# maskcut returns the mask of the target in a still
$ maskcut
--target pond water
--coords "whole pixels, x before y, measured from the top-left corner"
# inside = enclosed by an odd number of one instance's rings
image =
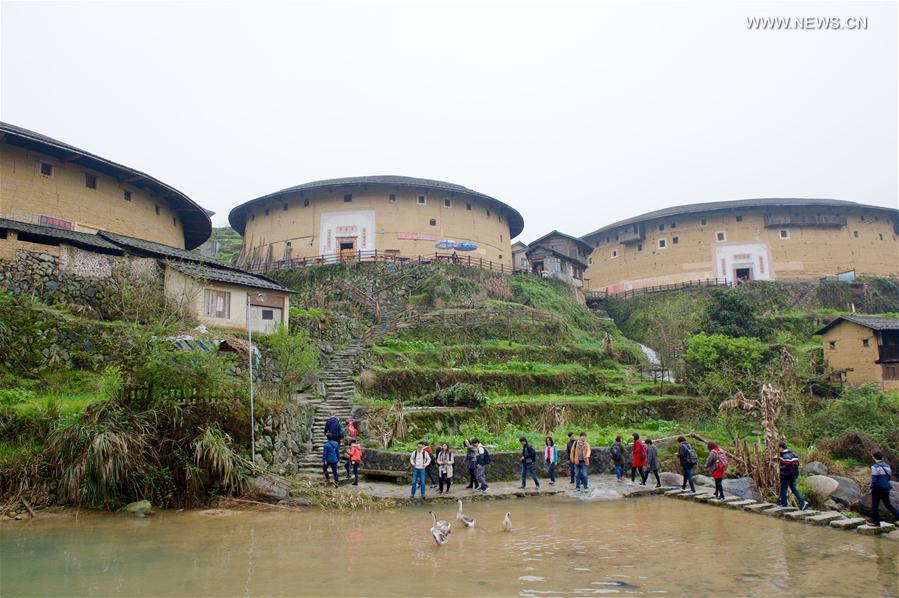
[[[899,592],[899,543],[755,515],[658,497],[604,502],[576,501],[560,497],[465,503],[466,513],[479,519],[477,529],[454,527],[447,546],[437,546],[429,534],[428,506],[360,513],[286,512],[163,513],[143,520],[94,515],[56,518],[0,526],[0,593],[4,596],[50,595],[211,596],[423,596],[508,595],[531,596],[571,596],[604,594],[739,595],[896,596]],[[500,523],[506,510],[512,512],[513,532],[501,531]],[[450,520],[455,512],[443,504],[437,515]]]

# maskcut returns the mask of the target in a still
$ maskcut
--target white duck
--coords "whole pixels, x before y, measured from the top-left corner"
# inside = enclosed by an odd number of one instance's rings
[[[512,531],[512,524],[510,516],[510,512],[507,512],[504,517],[502,521],[502,529],[505,531]]]
[[[448,540],[448,536],[451,532],[450,525],[448,522],[442,520],[438,521],[435,513],[431,512],[433,521],[433,525],[430,530],[432,536],[438,545],[445,545]]]
[[[476,523],[476,519],[471,518],[467,516],[463,513],[463,504],[461,500],[458,500],[459,509],[456,515],[456,520],[461,522],[466,528],[470,528],[474,527]]]

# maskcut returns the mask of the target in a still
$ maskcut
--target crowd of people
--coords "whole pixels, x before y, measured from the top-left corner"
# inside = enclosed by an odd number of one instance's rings
[[[456,453],[448,443],[437,444],[420,441],[408,459],[412,473],[411,497],[415,499],[416,491],[423,500],[426,495],[426,486],[437,490],[437,495],[449,495],[453,482]],[[651,475],[655,480],[655,487],[661,487],[659,452],[652,439],[641,440],[639,433],[632,433],[632,444],[626,446],[618,435],[609,450],[617,482],[626,480],[626,462],[630,460],[630,481],[645,486]],[[353,485],[358,485],[359,468],[363,458],[363,451],[357,440],[357,431],[351,419],[344,426],[335,416],[325,423],[326,442],[322,451],[322,469],[326,481],[337,485],[342,439],[348,438],[345,462],[346,475],[353,478]],[[574,485],[576,491],[587,492],[589,484],[588,474],[592,450],[584,431],[577,435],[569,431],[564,451],[568,461],[570,484]],[[899,512],[890,501],[892,471],[879,450],[872,452],[871,481],[873,524],[880,525],[879,504],[899,519]],[[800,472],[798,455],[782,441],[779,445],[779,506],[788,506],[788,492],[792,492],[802,510],[808,509],[809,503],[796,487]],[[464,440],[464,466],[468,473],[468,484],[465,488],[488,492],[487,471],[493,457],[478,437]],[[714,497],[725,499],[724,482],[729,463],[727,454],[716,442],[710,441],[706,443],[708,453],[703,469],[714,479]],[[684,436],[679,436],[676,456],[683,474],[682,489],[695,493],[694,470],[700,464],[697,452]],[[519,440],[521,447],[520,459],[521,489],[526,488],[529,477],[538,491],[542,487],[535,468],[539,455],[523,435]],[[559,453],[552,436],[544,438],[542,458],[546,466],[550,485],[555,485]]]

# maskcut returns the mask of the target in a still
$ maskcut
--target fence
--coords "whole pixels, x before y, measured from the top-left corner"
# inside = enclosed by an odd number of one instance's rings
[[[310,257],[279,260],[251,263],[246,268],[249,272],[260,273],[282,269],[287,269],[334,264],[360,262],[385,262],[394,263],[400,266],[439,263],[449,263],[469,267],[475,267],[504,274],[521,273],[512,266],[479,257],[454,253],[435,253],[413,257],[402,256],[394,252],[386,252],[376,250],[360,251],[338,253]]]
[[[593,301],[609,298],[627,298],[645,294],[700,287],[725,287],[734,286],[734,283],[725,278],[715,278],[713,279],[706,279],[694,280],[677,283],[644,287],[617,292],[610,292],[606,290],[600,291],[590,291],[586,292],[586,300]]]

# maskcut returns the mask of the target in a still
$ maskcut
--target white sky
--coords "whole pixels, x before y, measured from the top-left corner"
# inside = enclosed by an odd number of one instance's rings
[[[395,174],[447,180],[484,192],[516,207],[525,217],[524,241],[556,228],[577,236],[641,212],[684,203],[755,197],[827,197],[897,207],[897,19],[895,3],[646,2],[371,2],[286,3],[1,3],[0,117],[156,176],[217,213],[214,224],[226,224],[228,210],[246,200],[305,181],[342,176]],[[749,31],[745,20],[751,16],[867,17],[867,31]]]

